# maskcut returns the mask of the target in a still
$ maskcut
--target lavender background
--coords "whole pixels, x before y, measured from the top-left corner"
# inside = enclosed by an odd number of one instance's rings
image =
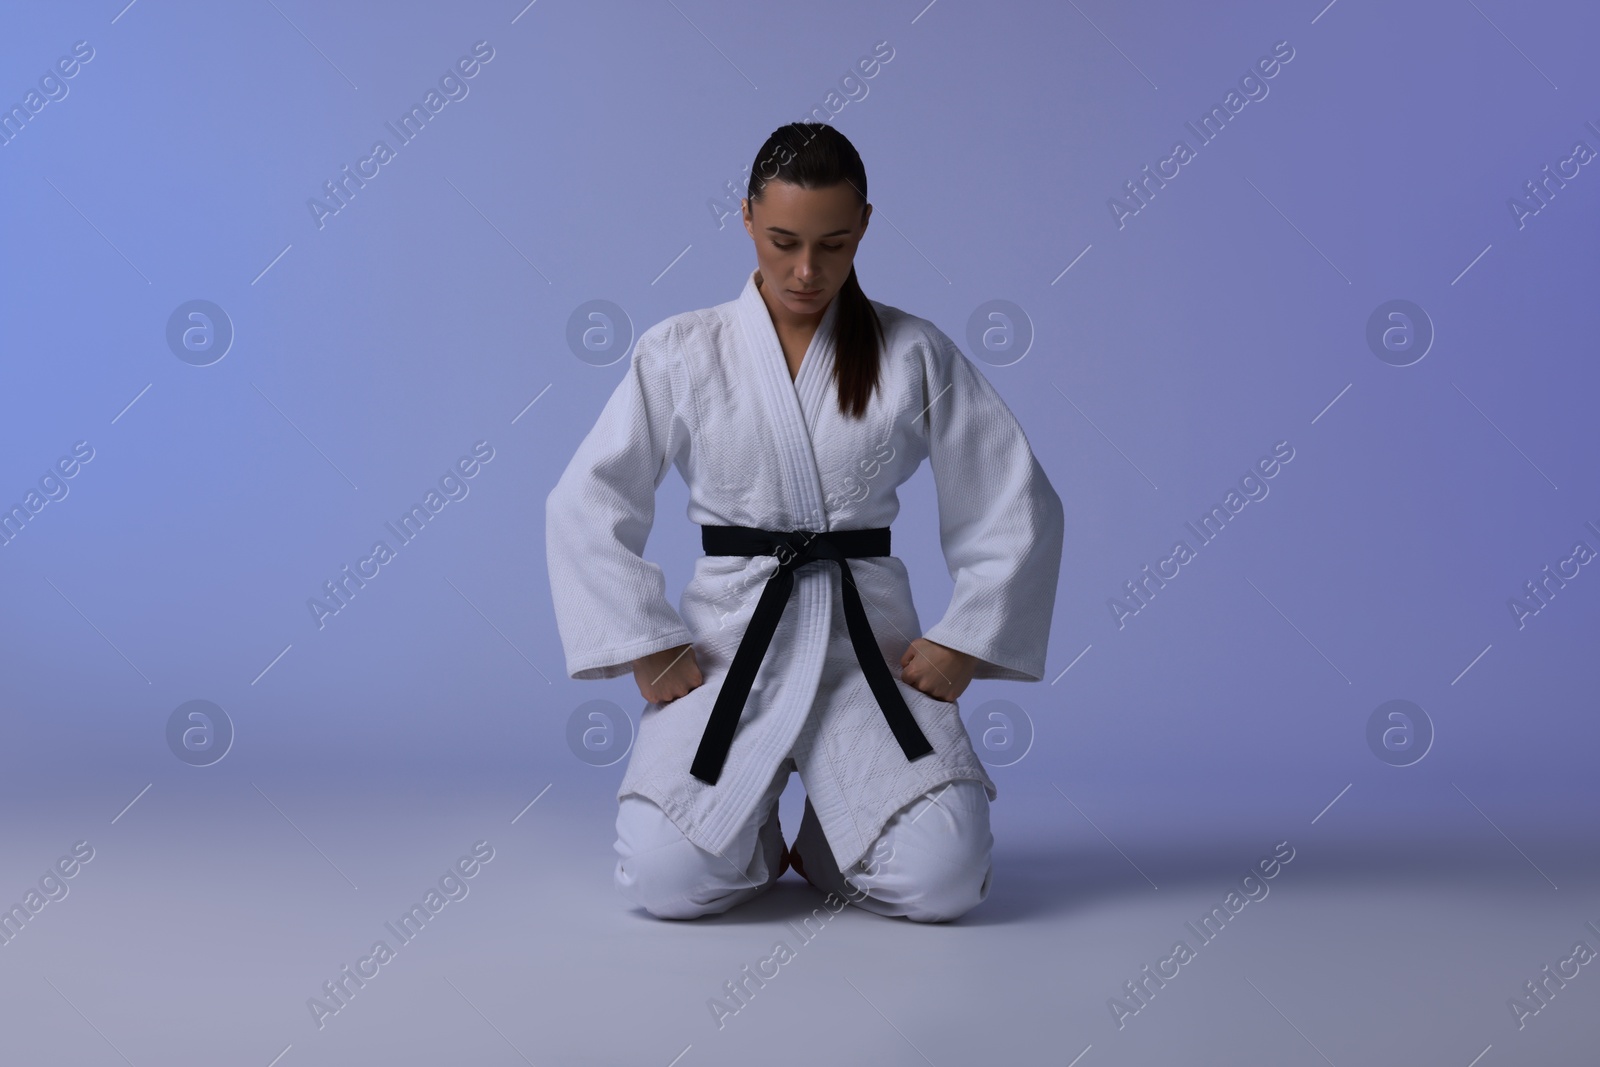
[[[876,1062],[1147,1062],[1156,1054],[1203,1063],[1270,1047],[1276,1062],[1593,1062],[1597,979],[1576,979],[1521,1029],[1505,1002],[1581,938],[1598,948],[1596,714],[1600,581],[1573,553],[1600,551],[1594,419],[1597,247],[1600,92],[1593,11],[1575,3],[1001,5],[459,4],[113,3],[12,9],[0,38],[0,107],[24,107],[0,135],[0,508],[58,494],[0,537],[0,903],[10,906],[79,840],[95,855],[0,953],[0,1062],[333,1063],[381,1050],[382,1062],[816,1062],[819,1019]],[[623,372],[631,338],[665,316],[734,299],[755,261],[737,214],[747,166],[768,132],[816,107],[863,153],[876,213],[856,266],[869,296],[932,319],[976,360],[1019,418],[1067,508],[1066,547],[1045,683],[975,682],[960,703],[998,778],[996,895],[964,922],[933,932],[854,913],[821,960],[719,1032],[703,1004],[815,897],[788,880],[741,917],[667,926],[630,912],[611,887],[613,797],[641,700],[631,679],[567,680],[541,547],[544,497]],[[1281,840],[1298,850],[1260,919],[1221,975],[1179,980],[1120,1031],[1105,1001]],[[406,950],[320,1030],[304,1003],[479,839],[497,850],[430,943]],[[949,598],[927,471],[906,486],[894,537],[928,626]],[[700,546],[676,473],[662,487],[650,547],[676,599]],[[195,699],[220,706],[234,734],[222,759],[195,767],[167,739],[174,710]],[[410,544],[387,531],[480,441],[494,453]],[[1280,441],[1294,453],[1208,544],[1189,531]],[[397,555],[320,626],[308,603],[381,538]],[[232,344],[179,357],[168,322],[198,299],[222,309]],[[1110,607],[1182,538],[1196,554],[1129,618]],[[576,709],[611,701],[615,747],[583,758],[567,741]],[[340,207],[323,189],[382,139],[395,151]],[[609,346],[590,351],[568,339],[597,299],[621,309]],[[1140,204],[1126,188],[1181,138],[1194,156]],[[1369,741],[1372,716],[1394,699],[1422,709],[1390,743]],[[433,88],[447,101],[408,144],[388,127]],[[1373,318],[1432,337],[1424,355],[1369,342]],[[1190,128],[1233,91],[1252,96],[1207,143]],[[1026,356],[970,340],[995,320],[1028,339]],[[70,478],[40,481],[80,441],[94,453]],[[48,77],[81,40],[94,50],[69,79]],[[940,967],[986,975],[976,986],[932,982]],[[481,41],[473,77],[440,82]],[[791,838],[801,805],[798,780],[782,804]],[[1279,47],[1273,77],[1245,78]]]

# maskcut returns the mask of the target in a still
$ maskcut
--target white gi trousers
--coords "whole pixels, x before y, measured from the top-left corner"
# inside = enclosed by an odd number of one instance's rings
[[[805,878],[817,888],[876,914],[922,922],[943,922],[957,918],[987,897],[992,875],[989,801],[982,782],[961,778],[943,784],[902,808],[891,818],[864,859],[847,871],[840,870],[808,800],[791,852],[798,857]],[[784,842],[779,822],[778,800],[797,764],[792,756],[783,761],[755,811],[723,854],[709,852],[694,845],[654,802],[633,793],[620,799],[617,822],[615,884],[624,897],[660,919],[688,919],[726,911],[767,891],[782,873]]]

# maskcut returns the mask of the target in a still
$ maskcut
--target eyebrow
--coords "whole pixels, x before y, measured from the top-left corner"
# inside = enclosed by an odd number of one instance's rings
[[[791,231],[775,226],[769,226],[766,228],[769,232],[773,232],[793,237],[799,237],[800,235]],[[844,228],[821,235],[824,238],[844,235],[848,235],[854,231],[850,228]]]

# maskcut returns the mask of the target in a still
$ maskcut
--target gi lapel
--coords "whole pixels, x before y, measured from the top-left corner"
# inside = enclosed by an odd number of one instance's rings
[[[823,504],[823,492],[806,413],[810,410],[812,424],[830,386],[833,351],[831,335],[838,299],[831,300],[805,354],[796,378],[791,381],[779,338],[755,281],[756,270],[752,270],[740,299],[740,320],[751,368],[751,379],[759,388],[781,450],[787,500],[793,510],[795,529],[825,530],[829,527]]]

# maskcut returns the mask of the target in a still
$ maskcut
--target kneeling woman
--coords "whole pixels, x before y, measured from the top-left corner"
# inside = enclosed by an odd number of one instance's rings
[[[852,264],[871,212],[861,160],[846,138],[827,124],[792,124],[776,130],[756,156],[743,213],[758,261],[737,300],[665,319],[639,336],[629,368],[547,499],[547,550],[552,593],[569,676],[594,680],[632,672],[647,703],[619,794],[616,883],[624,895],[659,918],[688,918],[724,911],[766,890],[791,863],[814,885],[875,913],[926,922],[954,919],[987,896],[992,868],[988,805],[998,791],[974,752],[955,701],[973,678],[1041,681],[1062,550],[1063,508],[1014,416],[982,374],[932,322],[864,297]],[[900,508],[895,490],[927,459],[936,484],[940,541],[955,587],[944,617],[923,632],[903,562],[891,553],[889,526]],[[642,558],[660,482],[673,465],[684,478],[704,548],[676,611],[666,599],[662,569]],[[808,793],[794,848],[784,847],[777,800],[794,769]]]

